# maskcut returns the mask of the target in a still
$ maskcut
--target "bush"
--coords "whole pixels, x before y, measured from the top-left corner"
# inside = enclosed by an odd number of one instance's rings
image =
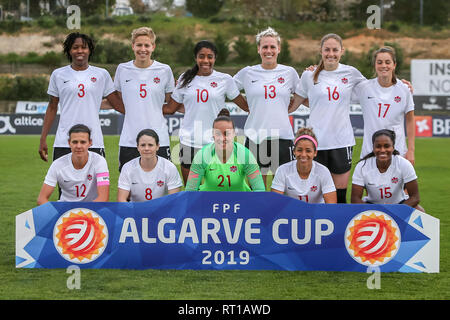
[[[214,42],[217,48],[218,53],[216,59],[216,64],[218,65],[222,65],[226,63],[229,55],[229,52],[228,43],[220,33],[219,33],[215,39],[214,38]]]
[[[180,48],[177,52],[176,59],[178,63],[184,66],[186,66],[193,65],[194,61],[194,49],[195,45],[192,40],[191,38],[187,38],[183,43]]]
[[[0,77],[0,100],[34,100],[47,99],[48,78],[44,76],[34,76],[30,77],[20,76],[14,77]]]
[[[256,45],[251,43],[242,35],[240,35],[237,41],[234,43],[233,48],[237,55],[234,60],[236,62],[242,64],[254,64],[258,62],[259,61],[259,57],[257,51]]]
[[[51,17],[47,16],[41,16],[37,21],[38,25],[42,28],[48,29],[53,28],[56,24],[55,20]]]
[[[92,55],[92,60],[94,63],[109,64],[116,64],[130,60],[134,58],[134,55],[130,46],[124,43],[108,39],[103,39],[98,41],[95,47],[93,57]]]

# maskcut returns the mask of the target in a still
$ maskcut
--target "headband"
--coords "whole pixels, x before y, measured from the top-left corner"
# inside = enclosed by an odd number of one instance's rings
[[[296,138],[294,142],[294,146],[295,146],[297,142],[301,139],[307,139],[311,141],[314,144],[316,151],[318,146],[317,142],[312,136],[308,135],[302,135],[297,138]]]

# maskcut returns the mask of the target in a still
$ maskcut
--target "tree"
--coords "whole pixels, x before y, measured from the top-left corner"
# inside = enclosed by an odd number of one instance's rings
[[[450,7],[450,2],[447,0],[439,0],[427,1],[423,0],[423,23],[427,25],[433,25],[435,24],[444,25],[448,24],[448,15]],[[414,23],[420,23],[420,0],[396,0],[393,9],[393,13],[395,17],[400,20],[405,22]]]
[[[70,3],[72,5],[77,5],[80,7],[82,16],[84,16],[84,17],[96,14],[104,14],[105,12],[105,4],[106,6],[105,0],[71,0]],[[115,3],[115,0],[108,0],[108,12],[111,12],[111,9]]]
[[[206,18],[217,14],[220,10],[225,2],[225,0],[186,0],[186,10],[190,12],[195,16],[203,18]]]
[[[214,40],[218,53],[216,59],[216,64],[218,65],[222,65],[226,63],[229,53],[228,43],[220,33],[219,33]]]

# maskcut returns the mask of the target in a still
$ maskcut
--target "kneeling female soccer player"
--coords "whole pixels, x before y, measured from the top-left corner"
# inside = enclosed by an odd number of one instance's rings
[[[405,204],[417,209],[424,211],[419,204],[420,200],[416,173],[411,163],[400,155],[398,151],[394,149],[395,141],[395,132],[387,129],[383,129],[375,132],[372,137],[373,151],[359,161],[354,171],[352,185],[351,203],[358,203],[393,204]],[[363,197],[364,188],[367,192],[367,197]],[[408,194],[404,192],[405,187]]]
[[[235,135],[235,131],[234,124],[227,109],[222,109],[213,123],[213,134],[214,142],[205,146],[195,156],[191,166],[185,191],[265,191],[265,187],[262,178],[259,167],[252,153],[244,146],[234,141]],[[203,177],[205,182],[201,185]]]
[[[98,154],[87,149],[92,145],[91,132],[87,126],[81,124],[77,124],[70,128],[68,142],[72,152],[55,160],[51,165],[46,176],[37,200],[38,205],[47,203],[57,184],[61,189],[61,195],[59,201],[69,201],[71,202],[84,201],[104,202],[109,200],[109,172],[105,158]]]
[[[277,170],[274,178],[272,182],[271,190],[277,193],[284,194],[290,197],[311,203],[337,203],[336,189],[330,171],[323,165],[313,160],[317,153],[317,140],[311,128],[300,128],[294,141],[294,155],[296,159],[280,166]]]

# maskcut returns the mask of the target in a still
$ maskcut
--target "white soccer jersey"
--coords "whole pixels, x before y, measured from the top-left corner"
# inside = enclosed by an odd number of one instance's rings
[[[107,70],[93,66],[89,66],[86,70],[76,71],[69,65],[57,69],[52,72],[47,93],[52,96],[59,97],[60,117],[55,139],[54,147],[69,147],[68,142],[68,132],[73,125],[78,124],[83,124],[91,128],[92,148],[103,148],[104,146],[99,116],[99,113],[102,99],[115,91],[111,77]]]
[[[242,69],[233,77],[237,85],[239,90],[244,89],[250,112],[246,121],[244,129],[245,135],[255,143],[260,143],[265,139],[269,138],[294,139],[293,129],[289,119],[288,110],[291,96],[299,82],[299,76],[293,67],[278,64],[276,68],[269,70],[262,68],[261,65],[249,66]]]
[[[379,170],[376,165],[376,157],[370,157],[369,159],[358,162],[353,173],[352,183],[356,185],[363,186],[367,191],[368,197],[364,199],[372,203],[383,204],[395,204],[407,198],[404,192],[404,185],[407,183],[417,179],[417,178],[414,168],[410,162],[404,158],[400,156],[393,155],[391,164],[386,172],[382,173]]]
[[[157,165],[151,172],[145,172],[140,165],[140,156],[126,163],[123,167],[118,180],[118,188],[125,190],[130,191],[130,200],[134,202],[140,202],[159,198],[168,194],[168,191],[182,186],[182,182],[178,171],[175,165],[171,162],[161,157],[158,157]]]
[[[354,93],[362,108],[364,123],[364,132],[363,143],[360,158],[362,158],[373,150],[372,137],[373,133],[381,129],[386,129],[393,130],[396,134],[396,138],[395,149],[399,151],[402,156],[406,155],[407,150],[405,132],[405,114],[414,110],[414,104],[412,95],[408,87],[398,79],[396,84],[386,88],[380,86],[376,78],[361,82],[354,89]]]
[[[327,168],[321,164],[315,161],[312,162],[312,168],[308,178],[304,179],[300,178],[297,169],[297,159],[280,166],[277,170],[273,179],[271,188],[282,192],[286,195],[295,199],[298,199],[310,203],[324,203],[323,193],[324,194],[335,191],[336,189],[331,174]]]
[[[314,83],[314,72],[308,71],[303,72],[299,84],[296,89],[296,93],[300,96],[309,99],[310,114],[309,119],[309,124],[313,129],[318,141],[318,150],[336,149],[355,145],[354,135],[349,113],[353,87],[366,78],[357,70],[351,66],[339,64],[338,68],[333,71],[322,70],[319,74],[317,83]]]
[[[90,202],[96,199],[98,195],[96,186],[109,185],[109,173],[106,160],[98,154],[90,151],[88,151],[89,155],[88,161],[82,169],[75,169],[72,163],[72,153],[67,154],[55,160],[51,165],[45,178],[44,183],[55,188],[57,183],[61,189],[61,196],[59,201],[77,202],[78,201]]]
[[[221,109],[225,107],[225,96],[230,100],[234,99],[239,95],[239,91],[231,76],[214,70],[210,76],[195,76],[191,83],[184,87],[180,88],[181,83],[180,79],[171,97],[177,102],[184,104],[185,114],[179,131],[180,142],[184,145],[196,148],[201,148],[205,145],[213,142],[212,133],[213,122],[217,117]]]
[[[124,121],[119,143],[120,146],[129,147],[136,147],[136,138],[138,133],[144,129],[153,129],[158,134],[160,142],[160,146],[169,146],[170,144],[167,121],[163,115],[162,110],[166,93],[173,92],[175,83],[171,68],[167,65],[155,61],[147,68],[139,68],[134,65],[133,60],[128,62],[119,64],[116,71],[114,79],[115,89],[121,92],[123,101],[125,108],[125,114]]]

